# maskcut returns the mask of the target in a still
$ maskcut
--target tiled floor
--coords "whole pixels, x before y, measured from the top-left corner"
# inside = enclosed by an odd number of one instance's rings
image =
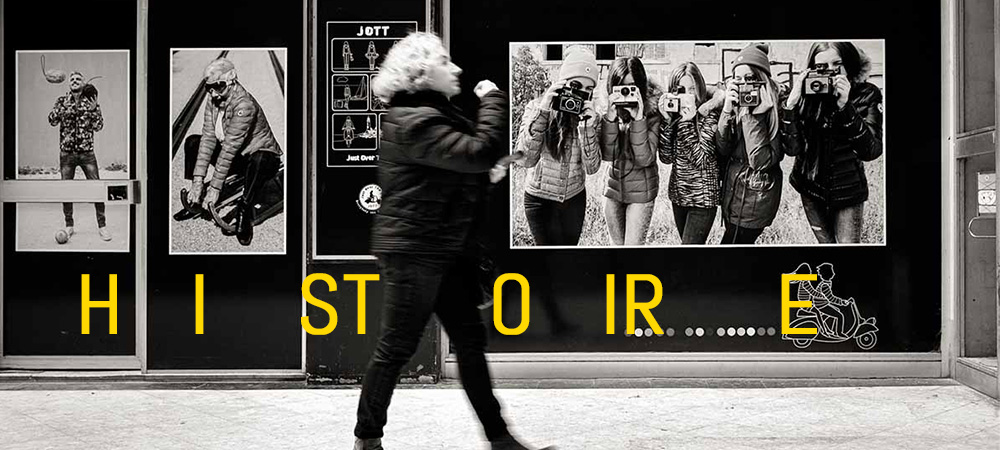
[[[533,444],[556,444],[559,449],[900,449],[1000,449],[1000,404],[961,385],[943,385],[834,387],[746,388],[625,388],[499,389],[498,394],[515,433]],[[350,449],[358,389],[205,390],[127,390],[105,389],[50,390],[5,390],[0,383],[0,449]],[[388,450],[413,449],[487,449],[462,389],[438,388],[399,388],[393,400],[384,445]]]

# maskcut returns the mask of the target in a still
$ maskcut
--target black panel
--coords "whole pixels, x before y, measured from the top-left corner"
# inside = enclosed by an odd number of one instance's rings
[[[690,41],[848,38],[885,40],[886,67],[905,74],[891,77],[893,95],[887,98],[886,166],[887,170],[887,247],[830,247],[653,249],[631,250],[503,250],[498,255],[504,271],[524,273],[538,293],[550,282],[549,296],[570,324],[570,333],[553,337],[543,301],[533,301],[532,325],[524,335],[511,337],[492,331],[491,351],[796,351],[791,342],[775,337],[717,338],[713,332],[720,327],[780,327],[780,273],[795,271],[797,264],[831,262],[837,267],[836,290],[858,296],[865,314],[878,318],[879,340],[873,351],[932,351],[938,347],[941,297],[940,205],[940,82],[940,7],[931,2],[900,9],[892,2],[848,1],[836,4],[841,14],[830,14],[827,5],[785,1],[763,3],[726,0],[709,5],[699,2],[649,2],[581,3],[568,1],[508,1],[451,2],[451,49],[453,60],[463,68],[463,93],[456,100],[468,109],[476,106],[473,88],[480,79],[493,79],[503,90],[510,86],[508,42],[616,42],[636,40],[685,40]],[[655,274],[663,284],[664,302],[654,311],[660,325],[676,329],[676,337],[637,338],[605,334],[605,274],[617,274],[617,330],[625,329],[625,274]],[[493,222],[492,235],[505,249],[510,235],[506,219]],[[857,346],[851,343],[812,345],[808,351],[857,351]],[[520,316],[517,300],[505,301],[506,325],[513,327]],[[508,217],[508,201],[502,194],[492,210],[496,217]],[[687,338],[682,334],[687,327],[702,327],[713,337]],[[927,63],[918,77],[905,76],[914,61]],[[637,299],[646,300],[653,293],[641,287]],[[518,299],[513,283],[507,292],[510,299]],[[647,323],[639,316],[635,326],[645,328]],[[921,91],[927,95],[904,95]]]
[[[135,355],[135,262],[134,244],[129,253],[15,252],[16,205],[4,203],[3,308],[4,355]],[[136,24],[137,20],[136,1],[107,0],[100,2],[4,2],[4,71],[3,101],[5,129],[3,147],[4,179],[16,179],[15,154],[15,52],[19,50],[82,50],[99,49],[130,50],[130,110],[135,111]],[[109,276],[118,274],[118,334],[109,336],[107,309],[92,311],[90,335],[81,335],[81,274],[91,274],[91,301],[108,300]],[[79,226],[93,227],[93,206],[77,203],[75,214]],[[114,236],[134,243],[134,226],[130,226],[131,235]],[[134,138],[129,151],[131,161],[136,161]],[[52,161],[58,161],[59,148],[52,148]],[[135,137],[135,121],[130,123],[130,135]],[[135,225],[135,213],[132,207],[129,220]],[[134,162],[130,168],[132,178],[136,178]],[[64,224],[53,223],[53,231]]]
[[[317,89],[315,112],[315,129],[318,144],[315,150],[316,160],[315,215],[316,251],[318,255],[368,255],[371,215],[359,209],[357,202],[358,194],[365,185],[376,182],[376,169],[371,167],[326,167],[326,134],[330,132],[326,119],[329,109],[325,100],[329,94],[329,50],[326,44],[326,21],[417,21],[419,30],[426,30],[424,2],[418,1],[399,2],[383,0],[361,4],[322,0],[317,3],[316,46],[317,66],[314,73]],[[334,277],[339,286],[337,292],[327,293],[323,283],[314,284],[312,291],[319,299],[326,301],[336,308],[340,320],[336,329],[327,336],[307,336],[307,371],[314,377],[335,376],[334,382],[353,382],[363,373],[378,336],[382,305],[381,282],[368,283],[366,312],[367,331],[365,335],[357,335],[357,282],[343,282],[343,275],[350,273],[379,273],[374,261],[346,264],[314,260],[309,264],[308,273],[327,273]],[[403,369],[402,377],[436,376],[440,369],[437,360],[437,324],[433,321],[427,328],[417,353]],[[326,313],[311,305],[307,309],[315,327],[326,325]]]
[[[149,368],[157,369],[299,369],[301,365],[301,327],[299,323],[302,305],[299,289],[302,281],[303,248],[301,235],[303,228],[302,193],[304,144],[301,131],[305,125],[302,114],[304,10],[301,2],[276,3],[265,1],[246,1],[236,4],[221,2],[151,0],[149,10],[149,199],[163,199],[170,195],[166,152],[171,151],[170,117],[170,48],[287,48],[286,125],[285,166],[287,194],[284,216],[287,232],[286,255],[169,255],[168,222],[172,213],[164,201],[151,201],[149,207],[148,275],[149,279],[148,339]],[[205,335],[195,335],[195,274],[205,275]]]

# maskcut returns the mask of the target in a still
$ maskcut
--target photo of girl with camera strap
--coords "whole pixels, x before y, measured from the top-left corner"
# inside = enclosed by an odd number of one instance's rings
[[[615,60],[611,65],[607,81],[608,106],[603,116],[601,147],[603,160],[610,162],[605,193],[605,216],[609,236],[614,245],[645,245],[646,237],[659,187],[657,156],[660,116],[656,108],[661,92],[647,77],[643,64],[638,57],[623,57]]]
[[[722,105],[724,90],[714,90],[720,98],[712,98],[700,69],[694,62],[685,62],[675,68],[668,79],[667,94],[661,95],[659,109],[663,117],[660,128],[659,149],[659,161],[673,166],[668,186],[668,193],[676,227],[683,245],[694,244],[705,244],[711,231],[719,203],[720,191],[720,178],[717,155],[716,133],[718,126],[719,110]]]
[[[875,160],[882,155],[882,97],[880,89],[866,81],[872,62],[851,42],[817,42],[812,44],[806,62],[807,72],[797,76],[787,101],[782,110],[781,142],[788,155],[796,157],[789,181],[800,194],[805,215],[819,244],[861,243],[865,203],[868,199],[869,189],[864,163]]]
[[[597,173],[600,167],[601,156],[598,138],[600,119],[594,109],[591,98],[598,79],[598,68],[594,53],[583,47],[570,47],[559,69],[559,79],[550,86],[542,96],[530,101],[526,106],[516,150],[524,153],[524,157],[515,164],[528,169],[524,198],[524,210],[535,245],[544,246],[550,245],[575,246],[579,242],[585,219],[587,198],[585,186],[586,176]]]
[[[726,228],[721,244],[754,244],[766,227],[770,226],[777,215],[780,204],[782,185],[782,171],[779,164],[783,156],[779,138],[779,87],[771,77],[767,43],[747,45],[737,56],[732,70],[733,78],[727,82],[727,97],[719,120],[718,139],[719,154],[730,158],[723,178],[722,218]]]

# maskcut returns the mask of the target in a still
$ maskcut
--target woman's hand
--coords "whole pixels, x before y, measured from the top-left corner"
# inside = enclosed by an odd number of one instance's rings
[[[474,93],[480,98],[484,97],[488,93],[494,90],[496,90],[499,88],[491,81],[487,80],[483,80],[478,83],[474,89]]]
[[[585,101],[583,105],[583,109],[580,116],[581,124],[588,127],[593,127],[595,124],[595,120],[599,118],[599,114],[597,113],[592,100],[588,101]]]
[[[622,97],[619,92],[610,92],[607,96],[607,108],[604,114],[604,119],[610,122],[617,122],[619,115],[618,107],[614,105],[614,101],[619,101]]]
[[[542,109],[551,109],[555,98],[558,94],[558,91],[563,88],[567,84],[567,80],[562,80],[554,83],[545,91],[541,99],[541,104],[538,106]]]
[[[803,86],[806,73],[801,73],[797,75],[793,75],[790,92],[785,104],[785,109],[792,109],[796,108],[801,100],[803,91]]]
[[[841,75],[834,76],[834,83],[837,100],[837,106],[838,110],[842,110],[846,105],[849,98],[851,88],[851,84],[846,75]]]
[[[644,111],[644,103],[640,98],[640,101],[636,103],[636,106],[625,107],[624,110],[628,112],[633,120],[640,120],[645,118]]]
[[[734,80],[730,79],[727,83],[726,92],[726,99],[724,103],[723,112],[728,113],[732,113],[737,106],[739,102],[739,96],[736,84]]]
[[[524,157],[524,153],[519,151],[512,154],[500,158],[496,163],[493,168],[490,169],[489,175],[491,184],[495,184],[502,180],[507,176],[509,167],[511,163]]]

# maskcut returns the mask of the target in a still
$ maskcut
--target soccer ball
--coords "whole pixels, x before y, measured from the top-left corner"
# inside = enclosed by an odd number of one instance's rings
[[[65,230],[59,229],[55,234],[55,239],[58,244],[64,244],[69,241],[69,236]]]

